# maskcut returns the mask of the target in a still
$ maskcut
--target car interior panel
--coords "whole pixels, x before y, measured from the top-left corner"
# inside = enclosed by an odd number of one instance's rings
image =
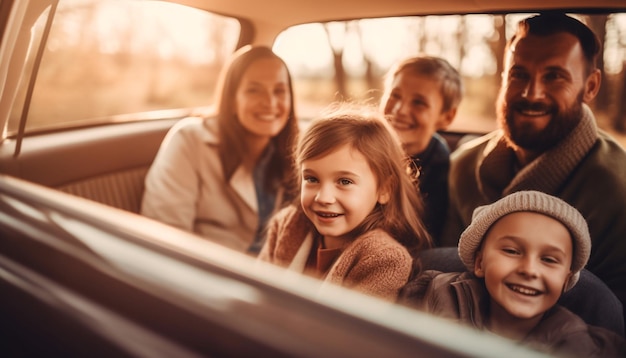
[[[315,294],[315,280],[256,260],[187,232],[140,215],[146,176],[168,132],[189,115],[210,117],[216,106],[214,89],[230,54],[247,45],[268,45],[283,56],[293,77],[295,111],[303,128],[337,98],[350,98],[370,104],[379,98],[384,76],[393,56],[426,49],[450,54],[460,66],[480,65],[480,71],[465,76],[467,98],[452,127],[437,132],[446,140],[451,151],[497,127],[495,108],[500,77],[496,54],[505,44],[498,36],[511,36],[514,18],[543,10],[559,10],[601,20],[610,31],[605,46],[614,46],[604,57],[613,94],[593,105],[605,110],[597,125],[626,143],[626,124],[615,125],[610,113],[620,112],[618,93],[626,92],[626,0],[569,1],[549,0],[504,1],[348,0],[289,1],[285,0],[175,0],[151,1],[78,0],[0,0],[0,270],[0,356],[197,357],[213,356],[330,357],[542,357],[546,355],[492,334],[486,334],[398,305],[335,286],[327,294]],[[600,305],[586,313],[598,316],[624,309],[614,295],[603,304],[573,297],[600,279],[584,270],[582,284],[563,302],[571,307]],[[421,258],[425,270],[466,271],[455,248],[425,251]],[[624,334],[623,321],[594,316],[587,320]],[[400,33],[421,34],[421,44],[386,38],[394,27]],[[367,42],[394,44],[376,58],[367,51]],[[336,64],[347,67],[344,93],[340,93]],[[385,27],[374,27],[364,41],[368,20],[380,20]],[[323,49],[302,34],[303,28],[317,34]],[[464,37],[464,31],[482,38],[479,45]],[[429,25],[441,32],[428,38]],[[460,40],[448,47],[446,35]],[[402,18],[408,25],[393,27]],[[463,63],[462,56],[477,56]],[[467,25],[474,18],[480,25]]]

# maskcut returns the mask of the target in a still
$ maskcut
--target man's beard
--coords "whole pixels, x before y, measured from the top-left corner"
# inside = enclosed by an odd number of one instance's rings
[[[531,102],[525,99],[507,104],[502,95],[498,102],[498,120],[502,129],[504,130],[504,136],[508,144],[513,148],[521,148],[529,151],[540,152],[544,152],[559,143],[570,134],[582,119],[582,115],[583,91],[581,90],[575,102],[563,111],[559,111],[558,107],[540,102]],[[551,116],[551,120],[543,130],[539,131],[534,130],[531,125],[516,126],[514,119],[515,112],[524,110],[545,111]]]

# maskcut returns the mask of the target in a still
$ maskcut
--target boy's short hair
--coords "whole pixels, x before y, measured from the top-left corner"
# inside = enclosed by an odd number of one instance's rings
[[[441,92],[443,99],[442,111],[445,112],[458,107],[462,99],[463,87],[461,77],[459,73],[449,62],[442,58],[431,56],[418,56],[416,57],[408,58],[400,62],[390,69],[386,77],[386,91],[390,91],[393,80],[400,72],[407,71],[419,75],[432,78],[441,82]]]
[[[505,215],[516,212],[535,212],[549,216],[564,224],[572,236],[573,248],[571,270],[572,274],[565,287],[565,291],[571,289],[579,279],[580,272],[587,263],[591,252],[591,240],[586,220],[579,211],[561,199],[539,191],[520,191],[506,196],[491,204],[478,207],[474,210],[471,223],[461,235],[458,247],[459,256],[469,271],[474,271],[476,252],[480,249],[482,242],[491,226]]]

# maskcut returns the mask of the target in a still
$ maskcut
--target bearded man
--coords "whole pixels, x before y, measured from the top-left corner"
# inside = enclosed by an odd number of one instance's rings
[[[626,152],[614,139],[596,127],[596,120],[588,105],[598,93],[601,80],[600,70],[596,66],[596,59],[600,51],[600,43],[594,33],[580,21],[561,13],[544,13],[522,20],[505,50],[504,69],[497,107],[499,129],[465,144],[452,154],[449,184],[449,209],[441,240],[443,246],[456,246],[461,232],[470,224],[475,207],[494,202],[504,196],[520,190],[537,190],[559,197],[579,210],[587,220],[592,240],[592,253],[586,268],[605,282],[626,307]]]

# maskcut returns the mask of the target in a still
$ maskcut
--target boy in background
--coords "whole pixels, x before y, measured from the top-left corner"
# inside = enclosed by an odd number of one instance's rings
[[[436,131],[445,130],[453,121],[462,98],[462,83],[458,71],[442,58],[427,56],[418,56],[401,61],[387,73],[384,93],[381,100],[381,108],[399,136],[405,151],[412,159],[414,170],[419,171],[419,188],[425,203],[425,216],[423,220],[434,241],[435,246],[439,246],[437,240],[440,234],[447,210],[448,194],[448,178],[450,150],[444,138],[439,135]]]

